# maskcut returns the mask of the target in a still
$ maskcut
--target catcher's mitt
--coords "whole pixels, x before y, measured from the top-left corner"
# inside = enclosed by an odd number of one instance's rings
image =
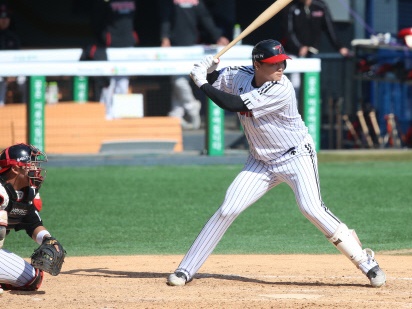
[[[60,243],[53,237],[45,237],[42,243],[34,252],[31,256],[31,263],[35,268],[40,269],[54,276],[56,276],[60,273],[65,256],[66,252]],[[56,248],[57,245],[58,251]]]

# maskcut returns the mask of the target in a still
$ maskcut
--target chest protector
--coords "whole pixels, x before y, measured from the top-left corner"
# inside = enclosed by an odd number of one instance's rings
[[[16,225],[22,222],[23,218],[29,213],[35,209],[33,202],[36,195],[36,190],[30,187],[26,187],[21,190],[16,192],[11,184],[7,183],[0,177],[0,182],[6,190],[9,196],[9,202],[5,210],[8,212],[8,229],[12,229]]]

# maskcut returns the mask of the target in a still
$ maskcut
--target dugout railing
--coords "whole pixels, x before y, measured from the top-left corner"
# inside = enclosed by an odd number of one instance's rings
[[[108,61],[79,61],[82,49],[73,49],[4,51],[0,52],[0,76],[27,76],[29,89],[26,105],[27,130],[26,141],[48,151],[48,145],[45,122],[46,113],[45,92],[47,79],[51,77],[66,77],[72,79],[73,104],[83,104],[88,101],[89,93],[89,85],[87,81],[89,77],[125,75],[141,81],[148,79],[162,79],[175,75],[185,75],[189,73],[194,63],[208,54],[215,54],[219,51],[219,47],[207,46],[192,46],[194,47],[146,48],[107,48]],[[304,92],[303,96],[304,118],[319,150],[320,144],[320,100],[319,96],[321,63],[319,59],[295,59],[288,63],[288,72],[298,72],[303,73]],[[224,112],[209,100],[207,104],[206,142],[208,155],[224,155]],[[238,45],[232,48],[222,56],[221,64],[225,66],[251,65],[251,51],[254,46]],[[0,136],[6,134],[14,134],[10,125],[9,131],[1,132]],[[158,102],[144,102],[150,106]],[[152,92],[161,91],[153,87]],[[0,122],[2,117],[0,108]]]

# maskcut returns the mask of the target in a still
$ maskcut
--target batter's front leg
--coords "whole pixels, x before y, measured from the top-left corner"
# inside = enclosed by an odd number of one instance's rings
[[[188,281],[190,281],[213,251],[223,236],[226,231],[242,211],[254,203],[268,191],[271,183],[269,177],[265,172],[257,173],[257,170],[262,171],[262,167],[260,163],[254,162],[253,159],[235,179],[227,190],[224,202],[211,218],[208,221],[199,234],[189,250],[184,257],[174,274],[170,275],[168,281],[168,285],[183,285]],[[176,279],[176,273],[180,276],[184,275],[184,278]]]

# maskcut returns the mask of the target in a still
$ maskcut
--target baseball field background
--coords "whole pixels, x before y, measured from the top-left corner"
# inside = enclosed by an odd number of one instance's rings
[[[324,294],[306,292],[308,288],[329,289],[351,294],[360,288],[378,295],[387,292],[397,299],[377,299],[357,301],[348,299],[345,308],[367,308],[372,304],[376,308],[389,308],[399,301],[403,308],[412,308],[411,284],[412,278],[412,152],[400,151],[395,153],[375,152],[363,154],[319,154],[319,170],[322,197],[328,208],[351,228],[355,229],[364,246],[371,248],[383,259],[401,258],[392,267],[399,270],[405,280],[395,281],[405,289],[396,288],[405,298],[389,293],[390,283],[383,289],[372,289],[367,286],[367,279],[329,243],[321,233],[300,213],[290,188],[285,183],[275,188],[239,216],[227,232],[211,257],[199,271],[199,277],[184,288],[183,303],[192,308],[270,308],[308,308],[339,307],[335,299],[309,296]],[[49,290],[65,284],[86,285],[80,291],[85,291],[90,284],[99,286],[110,285],[111,276],[121,269],[124,276],[117,273],[115,280],[126,276],[131,290],[112,298],[105,294],[106,299],[98,294],[86,295],[66,303],[67,308],[169,308],[170,302],[180,295],[181,288],[166,287],[166,275],[174,270],[204,224],[219,206],[230,183],[241,169],[242,165],[187,165],[142,166],[47,167],[47,176],[41,191],[43,202],[42,218],[46,227],[66,248],[68,256],[59,277],[45,276],[44,293],[34,297],[59,303]],[[240,302],[235,293],[227,292],[225,298],[216,303],[197,290],[201,287],[216,290],[211,295],[228,283],[236,290],[253,290],[260,286],[270,288],[277,283],[283,288],[292,289],[297,285],[301,292],[295,297],[269,297],[266,291],[256,294],[268,296],[256,304],[256,297]],[[12,232],[6,239],[5,248],[28,259],[37,245],[23,232]],[[31,293],[2,294],[0,299],[21,308],[33,301]],[[303,276],[305,283],[297,283],[296,279],[286,278],[284,282],[280,279],[297,271],[314,272],[313,278]],[[155,295],[140,297],[132,287],[137,283],[141,286],[146,279],[146,295],[152,286]],[[281,264],[282,271],[272,269],[262,280],[253,275]],[[237,273],[244,271],[250,276],[231,273],[230,267],[240,263]],[[327,268],[319,272],[311,266],[319,264]],[[343,271],[349,277],[339,281],[339,273]],[[161,298],[155,289],[167,289]],[[129,256],[133,262],[120,262]],[[269,266],[262,266],[269,256]],[[135,275],[148,268],[145,275]],[[189,295],[196,289],[197,297]],[[235,276],[230,281],[223,276]],[[80,270],[89,264],[85,273]],[[229,269],[221,269],[226,262]],[[104,283],[93,282],[102,278]],[[262,269],[253,271],[259,264]],[[244,257],[242,261],[235,261],[239,257]],[[280,276],[274,282],[272,276]],[[22,302],[16,302],[17,295]]]

